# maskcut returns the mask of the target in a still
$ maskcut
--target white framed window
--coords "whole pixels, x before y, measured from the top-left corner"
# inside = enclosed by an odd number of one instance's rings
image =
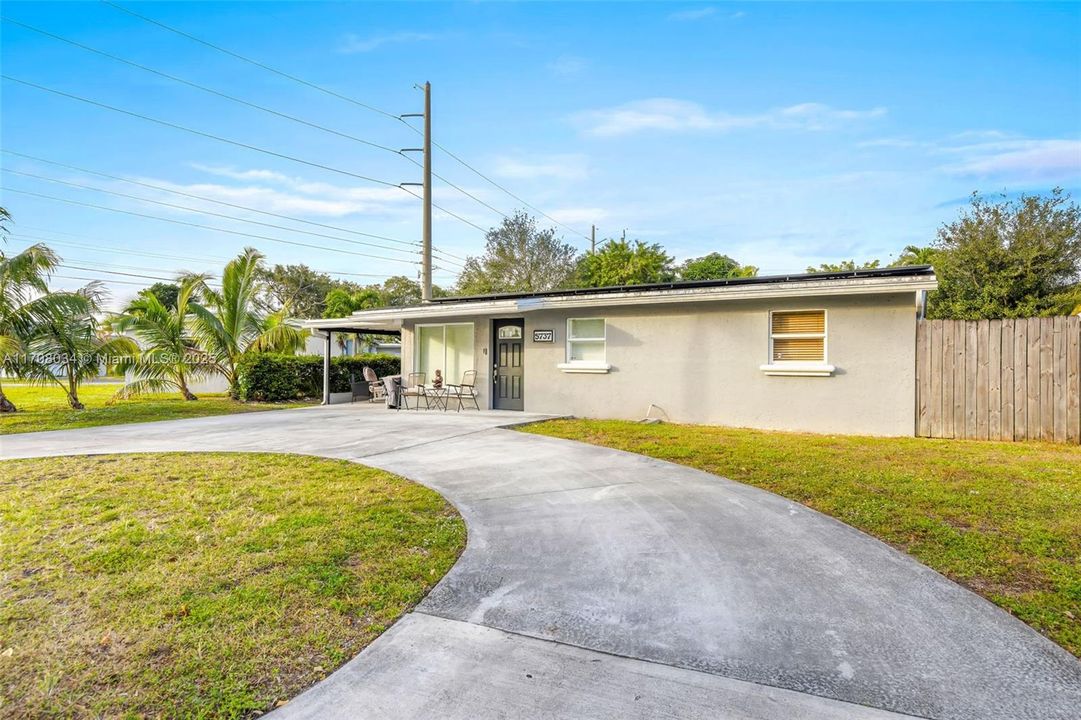
[[[424,324],[415,326],[413,363],[414,371],[425,373],[425,384],[431,384],[437,369],[441,371],[444,383],[459,383],[466,371],[474,369],[474,323],[455,323],[453,324]]]
[[[822,309],[803,310],[779,310],[769,312],[769,346],[768,363],[759,368],[770,375],[793,375],[830,376],[835,368],[827,363],[827,312]]]
[[[566,348],[566,361],[557,367],[566,372],[584,372],[605,373],[611,369],[606,360],[606,341],[607,331],[605,318],[568,318],[567,323]]]

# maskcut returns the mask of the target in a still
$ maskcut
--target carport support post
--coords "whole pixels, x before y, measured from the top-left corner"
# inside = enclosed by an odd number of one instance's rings
[[[323,386],[323,398],[322,405],[330,405],[330,382],[331,360],[331,347],[332,331],[328,330],[324,338]]]

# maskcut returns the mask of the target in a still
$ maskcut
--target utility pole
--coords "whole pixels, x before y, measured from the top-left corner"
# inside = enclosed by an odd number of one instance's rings
[[[623,229],[622,234],[622,242],[625,242],[626,240],[626,229]]]
[[[411,113],[400,115],[399,118],[424,117],[424,137],[423,148],[404,148],[399,152],[423,152],[423,182],[418,184],[423,188],[422,202],[423,206],[422,225],[421,298],[423,302],[430,302],[432,298],[432,175],[431,142],[431,82],[426,82],[423,87],[425,97],[423,113]],[[401,187],[419,185],[413,182],[402,182]]]
[[[591,227],[591,254],[595,253],[596,243],[596,227],[594,223]]]

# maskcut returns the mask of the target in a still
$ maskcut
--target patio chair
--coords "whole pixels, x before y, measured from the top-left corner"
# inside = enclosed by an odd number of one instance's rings
[[[414,409],[419,409],[420,399],[424,399],[426,409],[430,409],[429,396],[425,384],[426,375],[422,372],[408,373],[406,382],[402,387],[399,393],[399,402],[397,407],[400,409],[404,404],[406,410],[410,409],[409,404],[409,398],[416,398],[414,405]]]
[[[365,366],[362,371],[364,379],[367,382],[369,391],[369,402],[374,402],[378,399],[383,399],[387,393],[383,382],[371,367]]]
[[[466,400],[471,400],[478,411],[480,410],[475,386],[477,373],[474,369],[464,372],[461,384],[452,384],[447,386],[447,397],[449,401],[457,400],[458,404],[455,412],[460,412],[465,406]]]
[[[355,402],[358,398],[365,399],[370,396],[370,390],[367,384],[369,383],[356,381],[355,376],[350,375],[350,380],[351,402]]]

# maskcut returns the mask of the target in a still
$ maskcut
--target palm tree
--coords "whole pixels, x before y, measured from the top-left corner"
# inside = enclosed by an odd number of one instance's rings
[[[121,333],[131,332],[141,342],[140,354],[127,357],[117,365],[118,369],[135,377],[117,393],[116,398],[126,398],[145,393],[178,390],[186,400],[197,400],[187,385],[189,381],[212,371],[214,366],[205,360],[190,331],[190,304],[196,299],[199,288],[206,280],[206,276],[195,275],[182,278],[174,307],[167,306],[152,292],[144,291],[125,308],[121,314],[110,321],[110,328]]]
[[[97,376],[103,367],[115,364],[124,357],[138,353],[138,347],[130,338],[112,335],[103,331],[95,315],[100,311],[103,294],[98,283],[93,283],[69,295],[82,299],[82,308],[70,307],[61,312],[51,313],[34,326],[25,344],[29,352],[19,365],[25,376],[42,383],[54,382],[65,391],[70,406],[78,411],[85,408],[78,396],[79,385],[85,380]]]
[[[223,375],[229,384],[231,395],[236,396],[238,388],[237,364],[246,353],[259,351],[282,352],[294,352],[304,345],[304,335],[299,329],[287,324],[288,304],[277,311],[269,311],[258,299],[265,294],[265,281],[260,278],[264,256],[253,248],[246,248],[241,254],[226,265],[222,275],[220,291],[210,288],[203,279],[198,282],[204,302],[189,302],[192,319],[192,333],[199,346],[211,356],[215,370]]]
[[[85,299],[72,293],[49,293],[47,283],[50,273],[59,266],[60,258],[44,244],[35,244],[14,255],[8,255],[0,249],[0,369],[13,374],[20,373],[26,354],[26,342],[42,324],[52,318],[86,310]],[[17,408],[4,393],[0,385],[0,412],[15,412]],[[7,233],[4,221],[11,219],[6,208],[0,207],[0,236]]]

